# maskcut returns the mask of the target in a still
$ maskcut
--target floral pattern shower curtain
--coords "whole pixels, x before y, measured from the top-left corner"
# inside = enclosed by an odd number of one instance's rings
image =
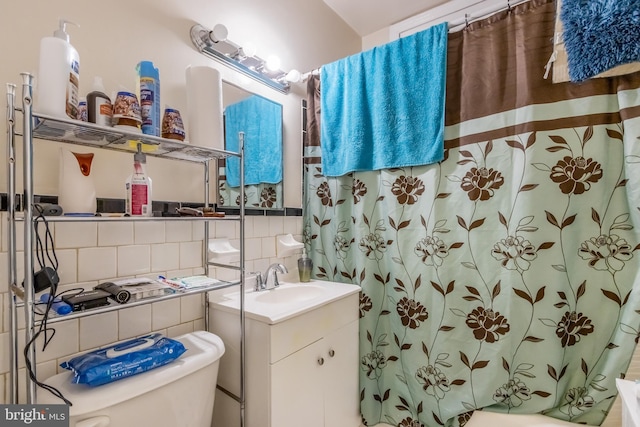
[[[551,54],[555,7],[552,0],[534,0],[449,35],[445,160],[435,165],[350,174],[339,178],[325,178],[320,167],[318,81],[310,83],[308,134],[305,149],[305,239],[314,262],[315,278],[360,284],[360,367],[361,411],[366,425],[384,423],[403,427],[464,425],[474,410],[520,413],[538,413],[575,422],[601,424],[616,394],[615,379],[625,373],[640,332],[640,297],[637,287],[640,263],[640,91],[640,75],[555,85],[543,78],[544,66]]]

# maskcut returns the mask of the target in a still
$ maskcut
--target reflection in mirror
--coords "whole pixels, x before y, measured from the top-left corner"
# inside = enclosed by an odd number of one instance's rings
[[[282,105],[223,81],[223,94],[225,137],[225,150],[238,152],[238,132],[244,132],[245,150],[245,206],[249,208],[270,209],[283,209],[283,193],[282,176],[283,172],[282,139]],[[218,207],[238,207],[240,203],[239,172],[239,160],[231,156],[220,163],[218,186]]]

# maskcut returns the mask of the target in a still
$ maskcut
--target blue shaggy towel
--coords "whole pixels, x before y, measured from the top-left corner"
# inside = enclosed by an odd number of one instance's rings
[[[640,60],[640,0],[562,0],[560,19],[564,28],[563,38],[567,54],[569,76],[572,81],[582,81],[622,64],[633,62]]]
[[[239,150],[238,132],[244,132],[245,153],[244,160],[244,167],[245,185],[253,185],[261,183],[275,184],[282,181],[282,131],[282,106],[258,95],[254,95],[225,108],[225,135],[226,149],[235,152]],[[228,187],[240,187],[239,159],[235,157],[229,157],[226,161],[226,174]]]
[[[321,76],[321,127],[322,171],[325,176],[340,176],[353,171],[362,171],[429,164],[441,161],[444,156],[444,109],[448,24],[444,23],[418,33],[323,66]]]

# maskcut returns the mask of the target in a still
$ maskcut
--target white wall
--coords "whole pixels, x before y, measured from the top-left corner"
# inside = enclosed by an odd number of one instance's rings
[[[360,50],[360,38],[320,0],[300,2],[293,0],[235,0],[231,1],[189,0],[115,0],[105,3],[75,0],[24,0],[3,2],[0,20],[0,50],[3,60],[0,69],[0,81],[21,84],[19,73],[25,71],[37,73],[39,42],[42,37],[51,35],[58,25],[58,18],[62,17],[79,24],[79,28],[70,25],[71,42],[79,52],[81,63],[80,79],[81,95],[90,91],[93,77],[102,75],[108,94],[122,85],[135,89],[135,65],[141,60],[151,60],[160,70],[162,102],[180,110],[186,123],[190,120],[186,115],[185,69],[189,65],[209,65],[220,69],[223,78],[283,104],[285,169],[284,178],[284,206],[301,207],[301,130],[300,101],[306,91],[305,85],[297,85],[288,96],[253,82],[247,86],[234,72],[197,52],[190,39],[189,30],[195,22],[210,27],[221,22],[229,29],[229,39],[240,44],[252,41],[257,47],[259,56],[265,57],[271,53],[280,55],[283,69],[296,68],[303,72]],[[200,167],[182,162],[169,162],[149,157],[148,162],[149,175],[154,179],[154,198],[158,200],[202,201],[203,188]],[[106,151],[96,152],[92,172],[96,177],[98,197],[124,198],[124,181],[130,173],[132,156]],[[38,143],[34,163],[36,169],[35,194],[57,194],[58,143]],[[0,165],[0,189],[5,188],[5,162]],[[5,124],[3,119],[0,130],[4,136]],[[216,187],[212,181],[212,194]]]

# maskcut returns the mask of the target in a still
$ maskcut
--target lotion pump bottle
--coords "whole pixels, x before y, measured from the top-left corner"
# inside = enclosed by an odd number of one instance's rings
[[[134,170],[132,175],[130,175],[126,182],[126,192],[125,213],[131,216],[152,216],[152,201],[151,197],[152,191],[152,181],[146,172],[146,155],[141,150],[142,143],[138,143],[138,151],[134,156]]]
[[[58,29],[54,32],[53,36],[45,37],[40,41],[39,65],[37,77],[35,104],[36,112],[62,118],[68,118],[77,119],[79,102],[79,82],[80,60],[77,50],[69,43],[69,35],[66,31],[66,24],[77,25],[60,18]]]
[[[307,256],[306,252],[306,248],[303,248],[302,256],[298,260],[298,266],[299,276],[300,282],[309,282],[311,278],[311,274],[313,266],[312,260]]]

